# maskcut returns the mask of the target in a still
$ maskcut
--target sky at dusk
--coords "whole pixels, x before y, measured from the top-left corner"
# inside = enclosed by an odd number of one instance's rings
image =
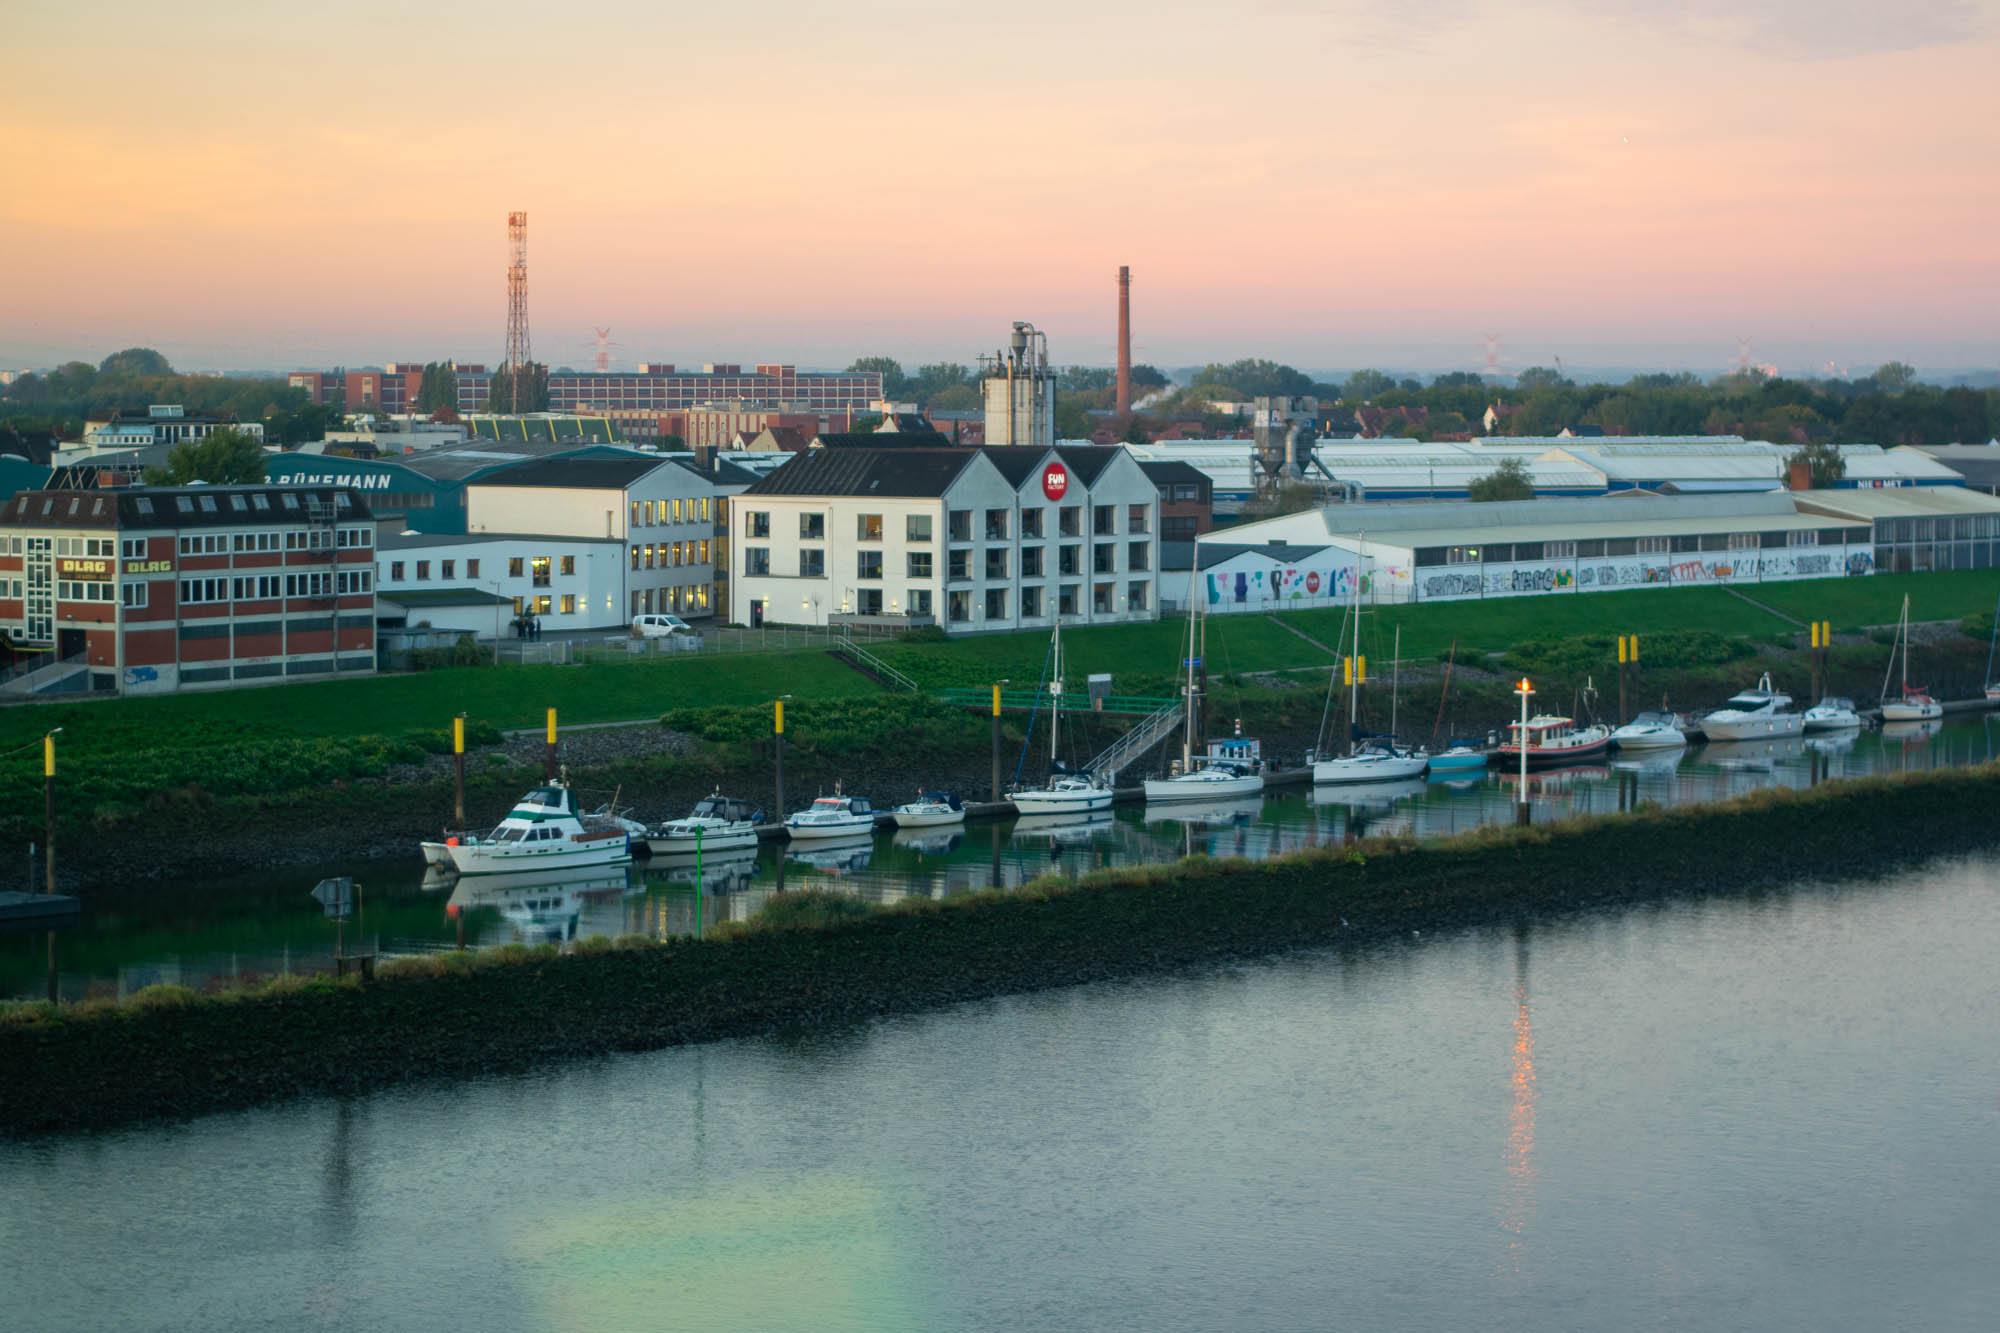
[[[1021,318],[1042,326],[1058,363],[1112,360],[1117,265],[1133,266],[1136,358],[1164,366],[1261,355],[1309,368],[1379,365],[1479,369],[1483,334],[1505,337],[1503,370],[1552,361],[1722,370],[1746,335],[1757,358],[1794,373],[1901,358],[1926,367],[1993,367],[2000,351],[2000,0],[1678,0],[1247,0],[1235,6],[1160,0],[967,6],[882,0],[743,6],[592,3],[90,4],[5,0],[0,23],[0,369],[154,345],[184,368],[325,366],[409,359],[499,360],[504,334],[507,211],[529,212],[532,327],[538,360],[585,367],[596,325],[612,328],[614,363],[782,360],[823,367],[868,354],[969,361]]]

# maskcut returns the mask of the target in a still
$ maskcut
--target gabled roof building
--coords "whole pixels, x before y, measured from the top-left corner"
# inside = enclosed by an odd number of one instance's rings
[[[842,443],[802,453],[729,500],[730,619],[744,625],[873,623],[941,626],[951,635],[1157,619],[1159,492],[1122,448],[1085,447],[968,449],[879,444],[875,447]]]

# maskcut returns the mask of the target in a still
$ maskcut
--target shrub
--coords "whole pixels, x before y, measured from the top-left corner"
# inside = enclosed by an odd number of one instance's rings
[[[806,890],[773,894],[753,919],[754,924],[763,929],[818,929],[866,918],[875,910],[867,903],[857,898],[820,890]]]

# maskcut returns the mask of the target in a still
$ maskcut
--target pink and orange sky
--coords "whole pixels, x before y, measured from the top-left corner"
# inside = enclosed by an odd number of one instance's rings
[[[1082,0],[979,6],[880,0],[703,7],[607,0],[564,6],[509,3],[8,3],[0,10],[9,73],[0,95],[0,368],[155,345],[182,367],[281,367],[436,357],[496,361],[504,335],[505,212],[528,210],[535,352],[550,364],[587,364],[594,326],[611,326],[619,361],[785,360],[824,366],[867,354],[968,361],[1020,317],[1044,327],[1056,361],[1107,364],[1113,356],[1115,266],[1133,266],[1136,356],[1164,367],[1255,354],[1310,368],[1382,365],[1477,369],[1483,333],[1504,335],[1506,364],[1725,366],[1740,335],[1787,371],[1903,359],[1938,368],[2000,363],[2000,0],[1679,0],[1248,0],[1240,5]]]

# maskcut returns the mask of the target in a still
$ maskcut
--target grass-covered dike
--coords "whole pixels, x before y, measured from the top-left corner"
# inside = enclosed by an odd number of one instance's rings
[[[547,1061],[864,1019],[972,999],[1285,949],[1559,914],[1675,895],[1745,892],[1815,876],[1838,876],[1989,842],[2000,769],[1991,766],[1754,794],[1726,804],[1641,812],[1526,829],[1496,828],[1437,843],[1367,842],[1264,862],[1206,860],[1034,882],[1020,889],[869,910],[849,900],[802,895],[780,898],[759,922],[719,927],[703,940],[590,939],[567,951],[521,947],[409,960],[386,967],[374,984],[295,979],[216,997],[157,987],[120,1002],[0,1010],[0,1132],[21,1136],[249,1106],[299,1094],[351,1094],[406,1081],[517,1070]]]

